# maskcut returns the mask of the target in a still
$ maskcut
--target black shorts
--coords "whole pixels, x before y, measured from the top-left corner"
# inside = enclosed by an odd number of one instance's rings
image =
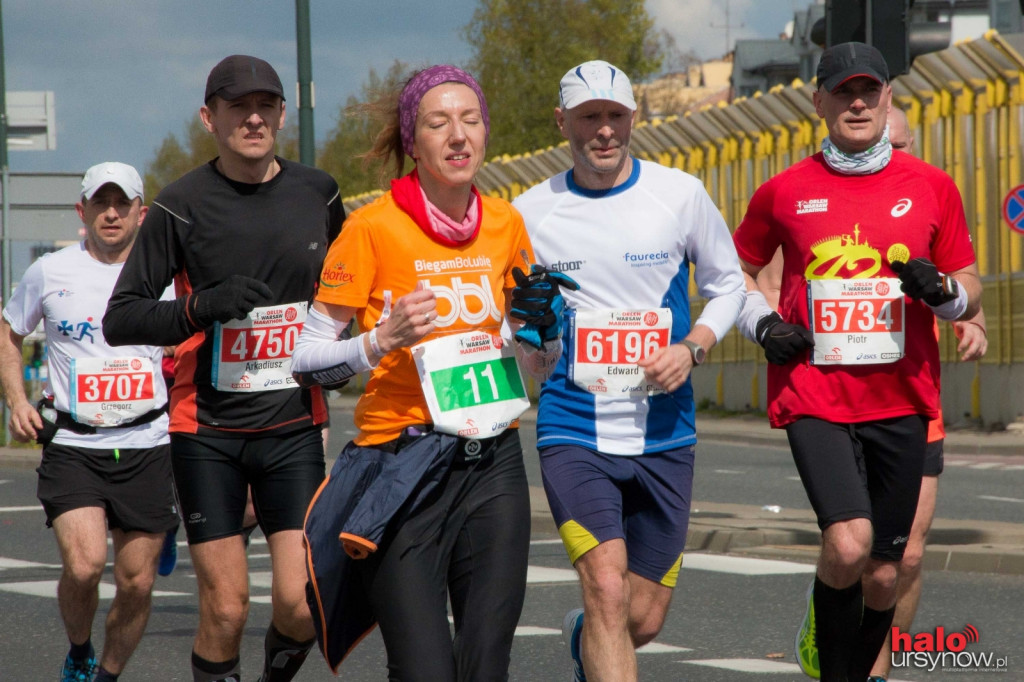
[[[925,476],[938,476],[944,471],[944,438],[939,440],[928,442],[926,447],[923,474]]]
[[[308,504],[325,476],[324,451],[320,427],[314,427],[280,436],[266,436],[252,439],[207,437],[176,433],[171,434],[172,460],[176,487],[189,544],[195,544],[241,533],[248,489],[251,485],[254,509],[263,533],[268,536],[278,531],[302,529]]]
[[[850,424],[833,423],[813,418],[802,418],[786,427],[794,459],[803,484],[822,530],[836,522],[857,518],[872,520],[874,535],[871,556],[878,560],[899,561],[902,557],[916,512],[926,447],[927,421],[922,416],[910,416]]]
[[[51,443],[44,448],[41,462],[37,470],[38,475],[37,496],[45,509],[47,527],[62,513],[83,507],[102,507],[105,511],[109,528],[130,532],[162,533],[177,527],[179,520],[174,501],[169,445],[140,449],[93,449]]]

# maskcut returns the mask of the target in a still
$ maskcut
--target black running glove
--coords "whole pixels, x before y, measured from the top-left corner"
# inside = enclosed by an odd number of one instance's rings
[[[514,268],[512,272],[516,284],[511,293],[510,316],[522,320],[526,323],[515,335],[516,340],[538,349],[542,348],[544,342],[557,340],[561,337],[562,327],[562,316],[565,304],[559,288],[564,287],[574,291],[579,289],[579,285],[570,277],[560,272],[548,270],[542,266],[533,264],[529,276],[519,268]]]
[[[778,312],[774,312],[761,318],[756,326],[756,336],[765,351],[765,358],[773,364],[784,365],[804,351],[814,346],[813,334],[806,328],[799,325],[784,322]]]
[[[892,261],[889,265],[898,276],[901,282],[901,291],[912,299],[921,300],[933,308],[956,299],[958,294],[958,284],[954,278],[940,274],[935,265],[929,260],[925,258],[915,258],[906,263],[899,261]]]
[[[224,323],[234,319],[244,319],[259,303],[269,301],[273,296],[271,289],[264,283],[256,279],[237,274],[231,276],[216,286],[190,295],[186,305],[191,322],[200,329],[208,328],[216,322]]]

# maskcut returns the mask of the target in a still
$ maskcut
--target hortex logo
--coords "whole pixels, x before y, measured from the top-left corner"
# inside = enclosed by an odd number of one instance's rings
[[[932,632],[922,632],[915,634],[903,632],[897,627],[892,628],[892,637],[891,660],[893,667],[907,667],[948,672],[1006,672],[1008,657],[988,652],[967,651],[969,645],[980,643],[980,632],[972,625],[967,623],[962,632],[947,632],[944,627],[938,627]]]

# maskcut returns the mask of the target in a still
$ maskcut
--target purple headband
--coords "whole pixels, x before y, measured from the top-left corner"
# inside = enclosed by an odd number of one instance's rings
[[[489,116],[486,100],[478,83],[470,74],[452,65],[435,65],[417,73],[404,87],[399,98],[399,113],[401,138],[404,152],[411,157],[413,153],[414,133],[416,117],[421,99],[429,90],[443,83],[452,82],[464,84],[474,91],[478,99],[485,128],[485,144],[489,134]]]

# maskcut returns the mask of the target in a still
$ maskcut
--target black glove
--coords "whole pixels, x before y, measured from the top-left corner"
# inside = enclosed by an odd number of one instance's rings
[[[958,295],[958,284],[954,278],[940,274],[935,265],[929,260],[925,258],[916,258],[906,263],[899,261],[892,261],[889,265],[898,276],[901,282],[901,291],[912,299],[921,300],[933,308],[956,299]]]
[[[764,349],[766,359],[773,364],[780,365],[785,365],[797,355],[814,346],[813,334],[806,328],[799,325],[784,322],[776,311],[771,314],[761,318],[756,327],[756,337]]]
[[[544,327],[550,326],[557,323],[556,307],[560,314],[562,308],[560,286],[574,291],[579,289],[579,285],[570,277],[560,272],[548,270],[542,266],[534,264],[529,275],[517,267],[512,272],[516,284],[511,293],[511,316],[528,323]]]
[[[187,309],[192,322],[200,329],[208,328],[216,322],[224,323],[234,319],[243,319],[259,303],[267,301],[273,297],[273,292],[265,283],[252,278],[235,274],[212,288],[191,294],[187,302]]]
[[[572,278],[557,271],[552,271],[534,263],[529,276],[519,268],[514,268],[512,272],[516,284],[511,293],[511,304],[510,315],[527,323],[516,333],[515,338],[521,342],[540,349],[545,341],[558,340],[561,335],[564,300],[560,292],[560,287],[578,290],[579,286]]]

